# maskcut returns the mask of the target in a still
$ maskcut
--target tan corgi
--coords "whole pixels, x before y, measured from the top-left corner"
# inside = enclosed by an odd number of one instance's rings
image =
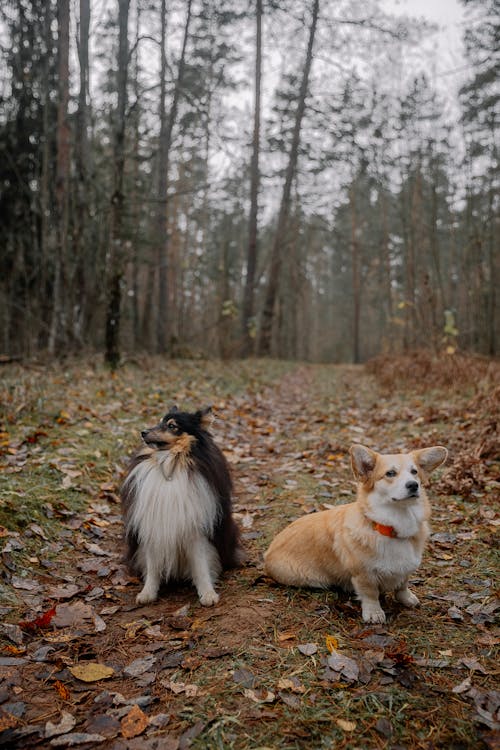
[[[408,589],[408,577],[418,568],[429,533],[430,506],[423,486],[427,475],[445,461],[448,453],[445,447],[435,446],[402,454],[382,455],[362,445],[353,445],[350,450],[352,467],[358,486],[356,501],[327,510],[304,516],[293,522],[276,536],[265,555],[264,562],[265,573],[285,585],[325,588],[335,585],[354,591],[361,602],[363,621],[373,623],[384,623],[386,618],[379,601],[379,593],[393,591],[396,599],[405,606],[414,607],[419,604],[418,597]]]

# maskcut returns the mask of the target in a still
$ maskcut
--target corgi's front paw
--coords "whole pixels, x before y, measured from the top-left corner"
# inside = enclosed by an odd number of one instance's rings
[[[384,612],[378,603],[368,602],[370,603],[362,603],[362,617],[364,622],[369,623],[385,623],[386,617]]]
[[[156,593],[150,590],[144,588],[136,597],[136,603],[144,605],[155,601],[157,597]]]
[[[199,596],[199,602],[204,606],[212,606],[217,604],[219,600],[219,595],[213,590],[204,593]]]
[[[419,606],[420,602],[417,596],[407,589],[403,589],[395,592],[395,596],[396,600],[402,604],[407,607],[413,608]]]

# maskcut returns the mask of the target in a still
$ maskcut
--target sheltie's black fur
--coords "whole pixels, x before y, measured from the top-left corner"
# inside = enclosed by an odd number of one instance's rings
[[[192,413],[182,412],[173,406],[157,426],[141,432],[144,444],[131,460],[121,492],[127,558],[130,568],[143,577],[146,585],[136,599],[140,604],[156,599],[159,583],[173,578],[191,578],[197,587],[201,602],[206,605],[215,604],[218,598],[212,586],[221,568],[229,569],[241,563],[244,557],[239,538],[239,532],[231,513],[232,481],[227,461],[208,430],[211,419],[211,407]]]

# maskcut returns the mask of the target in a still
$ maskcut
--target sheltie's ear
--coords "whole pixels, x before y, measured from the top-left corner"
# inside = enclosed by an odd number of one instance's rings
[[[212,409],[211,405],[200,410],[195,413],[195,418],[199,421],[201,428],[205,430],[209,430],[214,420]]]

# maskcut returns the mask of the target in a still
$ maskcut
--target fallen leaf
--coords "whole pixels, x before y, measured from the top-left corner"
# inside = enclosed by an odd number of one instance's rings
[[[54,738],[49,742],[52,747],[71,747],[84,744],[94,744],[104,742],[107,738],[99,734],[75,733],[71,733],[59,736]]]
[[[19,720],[17,717],[1,708],[0,709],[0,733],[6,730],[11,729],[15,727],[19,724]]]
[[[14,643],[19,645],[23,643],[24,637],[23,633],[19,625],[14,624],[10,623],[2,623],[0,626],[0,630],[8,639]]]
[[[355,730],[357,726],[355,722],[350,721],[339,718],[335,720],[336,724],[343,730],[349,732],[351,732]]]
[[[391,737],[393,733],[393,729],[391,724],[389,720],[383,717],[378,719],[376,723],[375,728],[377,732],[387,738]]]
[[[304,655],[311,656],[318,652],[317,651],[318,649],[316,644],[314,643],[309,643],[305,644],[297,645],[298,651]]]
[[[287,632],[278,633],[277,638],[278,642],[282,643],[296,639],[296,635],[294,632],[290,631],[285,631]]]
[[[117,736],[121,728],[120,721],[113,716],[110,716],[106,714],[97,714],[90,717],[86,724],[86,730],[91,733],[95,733],[110,738]]]
[[[69,712],[63,711],[59,723],[55,724],[49,721],[48,720],[45,726],[45,738],[49,738],[55,736],[68,733],[76,724],[76,718],[71,714]]]
[[[359,674],[359,666],[355,660],[336,651],[333,651],[327,660],[328,667],[341,675],[341,676],[349,681],[354,681],[358,680]]]
[[[257,703],[270,703],[274,702],[276,697],[274,693],[264,688],[256,690],[246,688],[243,692],[244,696],[248,698]]]
[[[295,709],[301,706],[301,699],[296,695],[285,692],[280,691],[278,694],[281,699],[284,703],[290,707]]]
[[[471,688],[472,685],[470,677],[467,677],[460,683],[452,688],[452,692],[456,694],[460,694],[467,691]]]
[[[67,585],[55,586],[47,588],[47,596],[52,599],[69,599],[79,592],[80,588],[75,584],[69,584]]]
[[[11,580],[11,584],[14,588],[33,592],[40,590],[40,584],[36,581],[31,579],[23,578],[19,576],[12,576]]]
[[[447,613],[450,618],[456,621],[463,621],[464,617],[460,609],[455,606],[453,606],[449,608]]]
[[[144,731],[148,724],[148,719],[145,713],[135,704],[121,721],[121,730],[122,736],[128,739],[139,735]]]
[[[27,663],[27,659],[22,657],[0,657],[0,667],[22,666]]]
[[[186,730],[181,736],[178,741],[179,750],[187,750],[190,746],[195,738],[199,736],[206,726],[206,722],[200,720]],[[170,750],[169,745],[165,745],[165,750]]]
[[[35,534],[48,542],[48,538],[40,525],[33,523],[29,525],[29,529]]]
[[[123,670],[126,675],[131,677],[135,677],[140,675],[149,670],[153,665],[156,661],[156,657],[152,655],[141,658],[136,659]]]
[[[56,612],[52,624],[59,628],[81,626],[83,620],[92,620],[94,615],[92,607],[81,601],[76,601],[71,603],[63,603],[56,606]]]
[[[247,688],[255,687],[256,681],[256,677],[248,670],[244,668],[240,668],[233,672],[233,680],[238,684],[240,684]]]
[[[331,653],[332,653],[338,649],[338,640],[332,635],[326,635],[325,640],[327,650]]]
[[[192,684],[187,684],[182,682],[168,681],[163,681],[162,684],[176,694],[184,693],[188,697],[195,697],[199,692],[199,686]]]
[[[82,681],[87,682],[94,682],[103,679],[109,679],[114,673],[114,668],[95,662],[83,662],[68,669],[73,676]]]
[[[8,645],[3,648],[4,652],[15,655],[18,655],[26,653],[26,648],[27,647],[23,646]]]
[[[66,701],[70,700],[70,692],[68,688],[59,680],[54,680],[54,687],[61,698]]]
[[[111,552],[104,550],[98,545],[94,543],[85,542],[85,548],[92,554],[102,557],[106,556],[107,557],[112,556]]]
[[[480,663],[476,658],[472,658],[464,657],[460,661],[463,665],[472,671],[476,671],[482,674],[488,674],[488,672]]]
[[[56,613],[56,608],[54,607],[49,610],[37,618],[31,621],[23,621],[19,623],[19,627],[24,630],[31,632],[35,631],[40,628],[41,629],[49,627]]]
[[[171,617],[167,619],[167,623],[170,628],[177,630],[189,630],[192,625],[192,621],[189,617],[183,616],[174,616],[176,617]]]
[[[305,688],[295,676],[291,678],[281,678],[278,682],[277,687],[281,690],[289,690],[295,693],[305,693]]]

